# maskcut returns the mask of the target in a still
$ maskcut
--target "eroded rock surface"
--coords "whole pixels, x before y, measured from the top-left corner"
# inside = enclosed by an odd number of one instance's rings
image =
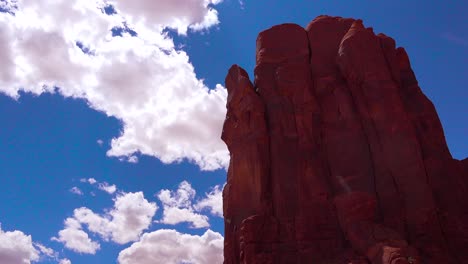
[[[257,40],[255,78],[252,84],[246,71],[236,65],[232,66],[226,78],[228,92],[227,113],[222,135],[231,153],[227,182],[223,195],[225,226],[225,264],[249,263],[300,263],[347,264],[468,263],[468,159],[459,161],[452,158],[445,141],[442,127],[433,104],[421,91],[404,48],[397,48],[393,39],[364,26],[361,20],[319,16],[305,28],[292,24],[278,25],[260,33]]]

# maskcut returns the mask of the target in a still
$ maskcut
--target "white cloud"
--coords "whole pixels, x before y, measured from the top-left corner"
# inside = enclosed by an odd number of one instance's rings
[[[170,206],[185,207],[190,207],[193,199],[196,195],[196,191],[192,188],[191,184],[186,181],[184,181],[179,184],[178,188],[175,192],[165,189],[160,191],[158,195],[157,195],[163,204]]]
[[[115,184],[114,186],[114,184],[110,185],[106,182],[102,182],[104,183],[99,183],[98,186],[99,189],[108,193],[111,194],[115,193],[117,189]]]
[[[138,163],[138,157],[136,156],[131,156],[128,158],[128,162],[133,163]]]
[[[106,217],[95,213],[91,210],[85,207],[81,207],[74,210],[73,219],[82,224],[86,226],[88,230],[94,233],[98,233],[107,240],[108,240],[111,235],[110,224],[111,220]]]
[[[192,205],[192,202],[196,194],[196,192],[192,187],[187,181],[182,181],[179,185],[178,189],[174,192],[166,189],[159,192],[157,196],[163,205],[163,218],[157,222],[161,223],[174,225],[179,223],[186,222],[191,223],[191,227],[196,228],[200,228],[209,227],[208,218],[207,216],[196,213]]]
[[[173,225],[185,222],[191,223],[191,228],[205,228],[210,226],[208,220],[209,220],[207,216],[196,213],[190,208],[165,207],[164,210],[164,214],[163,219],[159,222],[161,223]]]
[[[149,202],[145,199],[142,192],[138,192],[134,193],[128,193],[118,197],[115,200],[114,209],[109,214],[112,218],[112,240],[121,244],[128,242],[137,240],[141,233],[150,226],[153,217],[157,209],[157,204]]]
[[[108,2],[113,4],[118,9],[122,11],[127,12],[132,16],[130,22],[137,23],[145,18],[145,23],[156,26],[164,25],[170,28],[176,29],[181,34],[186,34],[188,28],[196,30],[201,30],[210,27],[219,23],[216,10],[207,7],[210,4],[218,4],[222,1],[216,0],[196,0],[192,1],[180,0],[164,0],[160,1],[140,0],[127,1],[125,0],[114,0]]]
[[[157,205],[146,200],[142,192],[126,193],[118,195],[114,200],[114,207],[103,215],[98,214],[85,207],[78,208],[74,210],[73,218],[67,218],[65,225],[65,229],[59,232],[59,238],[53,239],[65,243],[66,247],[74,250],[78,252],[94,254],[99,247],[88,247],[93,244],[88,240],[84,243],[89,246],[83,251],[81,244],[77,246],[72,245],[76,236],[72,237],[72,235],[64,236],[69,233],[74,234],[80,234],[79,241],[83,241],[88,237],[87,233],[82,230],[82,225],[86,226],[89,231],[99,235],[106,241],[111,240],[117,243],[122,244],[138,240],[142,232],[150,226],[153,217],[157,209]]]
[[[59,237],[52,237],[52,240],[57,241],[63,243],[65,247],[78,253],[93,254],[97,253],[95,252],[100,249],[100,244],[97,242],[91,240],[86,232],[83,231],[80,223],[76,219],[72,218],[67,218],[65,221],[65,228],[59,231]]]
[[[61,259],[59,263],[60,264],[72,264],[72,263],[69,259],[63,258],[65,259]]]
[[[83,195],[83,193],[79,188],[75,186],[76,187],[72,187],[69,191],[72,193],[73,193],[77,195]]]
[[[222,188],[218,185],[217,184],[210,192],[206,194],[206,198],[203,199],[197,202],[194,206],[194,207],[197,211],[201,211],[206,208],[210,210],[211,214],[221,217],[223,216],[223,207],[222,192]]]
[[[39,250],[42,255],[52,258],[54,258],[58,255],[57,254],[54,250],[43,245],[39,243],[34,243],[34,246]]]
[[[14,16],[6,13],[0,13],[0,62],[2,69],[0,76],[0,92],[17,99],[19,90],[36,94],[47,92],[58,92],[64,96],[85,99],[92,108],[122,120],[123,130],[118,138],[113,138],[107,156],[132,157],[135,153],[154,156],[166,163],[176,162],[187,159],[208,170],[226,167],[229,160],[229,154],[223,142],[219,139],[225,114],[226,91],[220,84],[211,90],[197,77],[186,53],[176,48],[172,39],[164,32],[164,28],[173,28],[183,35],[188,29],[205,30],[218,24],[218,14],[212,6],[220,3],[220,0],[163,0],[159,1],[139,0],[130,1],[118,0],[107,1],[101,0],[91,1],[21,0]],[[113,5],[119,14],[105,15],[98,7],[104,7],[106,2]],[[112,37],[111,28],[123,28],[122,37]],[[128,27],[137,33],[137,38],[128,33]],[[86,51],[82,51],[77,45],[77,41]]]
[[[99,146],[102,146],[104,143],[105,142],[101,139],[99,139],[96,141]]]
[[[98,189],[106,192],[110,194],[114,194],[117,190],[117,188],[115,184],[110,185],[108,182],[98,182],[95,178],[91,178],[85,179],[87,178],[84,178],[80,179],[80,182],[85,183],[87,182],[88,183],[91,185],[96,185]],[[71,191],[75,193],[76,190],[74,190],[75,188],[79,190],[77,187],[73,187]]]
[[[24,264],[31,263],[31,261],[35,261],[39,260],[39,252],[33,245],[31,236],[27,235],[20,231],[3,231],[0,225],[0,263]]]
[[[87,178],[82,178],[81,177],[80,182],[85,183],[87,182],[92,185],[98,182],[93,178],[91,178],[85,179]]]
[[[128,248],[120,252],[118,259],[119,264],[132,264],[136,263],[141,264],[166,263],[190,263],[194,264],[223,263],[223,237],[218,233],[208,230],[201,236],[180,233],[174,230],[163,230],[165,229],[144,234],[139,241],[133,244]]]

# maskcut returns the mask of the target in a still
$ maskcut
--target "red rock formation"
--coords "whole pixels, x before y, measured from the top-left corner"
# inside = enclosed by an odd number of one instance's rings
[[[279,25],[260,33],[257,40],[257,52],[254,85],[250,82],[248,74],[237,65],[232,66],[226,78],[228,92],[227,113],[222,135],[232,155],[226,186],[223,193],[225,225],[225,264],[249,263],[303,263],[344,264],[375,263],[379,264],[432,263],[468,263],[468,160],[461,161],[453,160],[446,144],[441,124],[434,107],[420,89],[404,49],[395,47],[395,40],[382,34],[375,35],[371,28],[365,28],[360,20],[321,16],[311,22],[305,29],[293,24]]]

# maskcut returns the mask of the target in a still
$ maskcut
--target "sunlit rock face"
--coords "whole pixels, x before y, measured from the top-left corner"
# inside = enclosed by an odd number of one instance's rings
[[[433,104],[422,92],[411,68],[407,54],[403,48],[396,48],[394,39],[382,34],[376,34],[359,20],[325,16],[319,16],[305,28],[292,24],[278,25],[260,33],[257,39],[256,64],[253,84],[245,70],[236,65],[232,66],[226,78],[226,86],[228,90],[227,113],[222,134],[231,154],[226,186],[223,194],[225,225],[224,264],[250,263],[304,263],[343,264],[374,263],[378,264],[433,263],[468,263],[468,160],[460,161],[453,159],[447,147],[442,127]]]

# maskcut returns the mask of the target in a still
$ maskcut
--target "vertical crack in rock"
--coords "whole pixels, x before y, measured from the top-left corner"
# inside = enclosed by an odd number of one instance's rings
[[[261,32],[257,39],[256,64],[253,84],[245,70],[236,65],[232,66],[226,78],[228,92],[227,113],[222,136],[232,156],[223,196],[225,225],[225,240],[224,255],[226,264],[251,263],[395,264],[416,263],[468,263],[468,159],[459,161],[452,158],[446,144],[442,128],[434,107],[420,89],[404,48],[397,48],[393,39],[364,26],[361,20],[324,16],[318,16],[305,29],[295,24],[282,24]]]

